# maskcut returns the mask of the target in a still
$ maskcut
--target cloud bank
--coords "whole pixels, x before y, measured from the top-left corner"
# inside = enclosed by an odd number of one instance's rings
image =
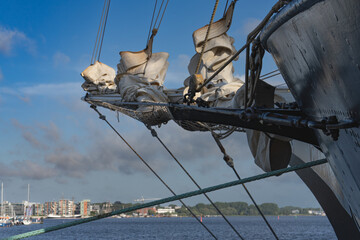
[[[22,32],[15,29],[8,29],[2,26],[0,26],[0,53],[4,55],[12,55],[16,47],[24,48],[27,52],[33,55],[35,55],[37,50],[36,51],[36,46],[35,41],[26,36],[26,34]]]

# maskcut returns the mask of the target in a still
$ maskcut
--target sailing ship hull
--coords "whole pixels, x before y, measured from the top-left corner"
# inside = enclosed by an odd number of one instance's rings
[[[320,121],[326,117],[335,116],[338,121],[354,119],[358,123],[360,119],[360,96],[358,92],[360,85],[360,1],[356,0],[294,0],[280,11],[267,25],[261,34],[261,41],[266,50],[271,53],[289,88],[300,108],[310,119]],[[337,141],[326,135],[320,130],[316,132],[317,139],[323,152],[327,158],[340,185],[345,198],[349,204],[347,210],[350,215],[360,219],[360,131],[358,127],[345,130],[340,130],[340,135]]]

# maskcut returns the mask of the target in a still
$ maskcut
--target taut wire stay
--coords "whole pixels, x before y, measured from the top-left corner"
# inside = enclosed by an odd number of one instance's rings
[[[155,137],[166,150],[171,156],[179,166],[190,179],[197,187],[200,191],[201,189],[200,185],[194,180],[194,179],[191,175],[184,167],[170,150],[164,143],[160,138],[155,130],[149,126],[148,127],[148,128],[151,132],[152,136]],[[203,194],[211,204],[222,217],[240,239],[244,239],[240,234],[235,228],[221,211],[210,198],[206,193]]]
[[[308,168],[327,163],[327,158],[318,160],[290,167],[273,171],[250,177],[213,186],[194,191],[181,194],[175,196],[169,197],[138,205],[128,208],[117,210],[109,213],[101,214],[93,217],[77,220],[62,224],[50,227],[28,232],[12,236],[4,239],[5,240],[14,240],[21,239],[38,235],[78,225],[121,214],[126,213],[140,209],[154,206],[170,202],[199,195],[205,193],[207,193],[243,184],[275,176],[278,176],[282,174],[299,170]]]

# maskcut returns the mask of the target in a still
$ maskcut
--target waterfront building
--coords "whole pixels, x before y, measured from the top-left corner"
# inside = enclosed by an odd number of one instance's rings
[[[44,204],[36,203],[33,204],[33,209],[34,215],[39,216],[45,215],[44,214]]]
[[[104,213],[108,213],[112,211],[112,204],[109,202],[105,202],[102,206],[101,212]]]
[[[24,204],[22,203],[11,203],[14,213],[17,216],[22,216],[24,213]]]
[[[74,201],[65,199],[61,199],[60,201],[59,199],[58,209],[59,215],[63,216],[74,215],[75,207]]]
[[[158,214],[173,214],[175,213],[175,209],[174,209],[170,207],[165,207],[163,208],[158,208],[157,211]]]
[[[10,202],[6,201],[4,201],[3,204],[3,209],[2,214],[3,216],[7,216],[11,217],[15,215],[15,212],[13,206]]]
[[[44,214],[47,215],[52,214],[57,215],[58,213],[58,202],[45,202],[44,207]]]
[[[81,216],[89,216],[91,211],[91,209],[90,200],[88,199],[84,199],[86,200],[82,200],[80,204],[80,212]]]
[[[151,212],[152,210],[154,214],[155,212],[156,214],[156,210],[157,211],[155,207],[148,207],[150,208],[145,208],[136,210],[136,212],[137,212],[139,216],[144,216],[148,215],[150,209]]]

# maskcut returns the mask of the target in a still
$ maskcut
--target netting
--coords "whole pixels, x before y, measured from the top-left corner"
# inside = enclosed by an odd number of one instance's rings
[[[121,106],[105,102],[104,101],[98,102],[88,101],[92,104],[110,109],[111,110],[119,112],[137,120],[147,125],[152,126],[159,125],[167,122],[173,118],[167,106],[147,106],[125,105],[121,105]]]

